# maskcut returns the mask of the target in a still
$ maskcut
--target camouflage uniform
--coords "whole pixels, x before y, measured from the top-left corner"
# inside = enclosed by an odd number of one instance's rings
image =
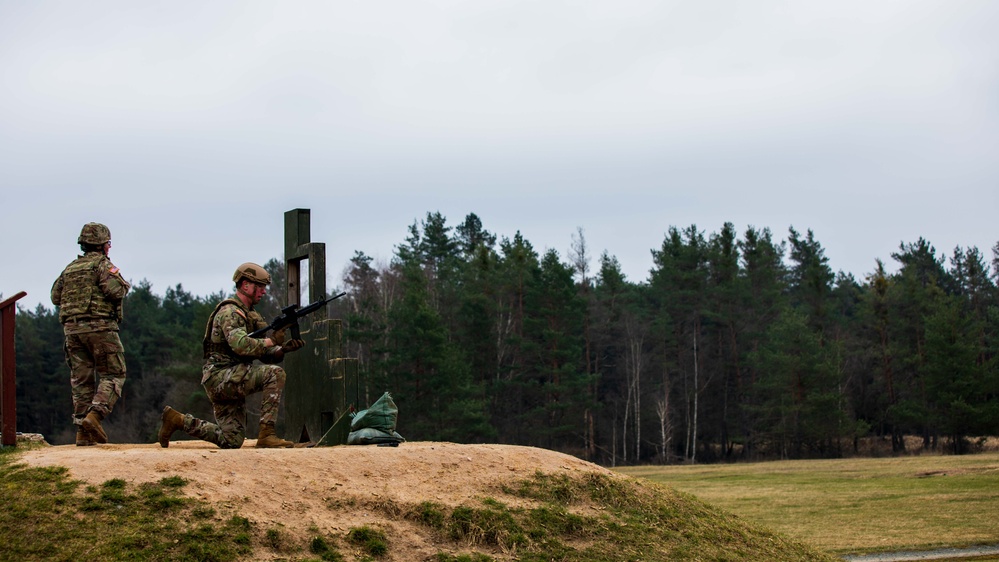
[[[89,412],[95,412],[100,420],[109,414],[122,393],[126,372],[123,347],[118,335],[119,323],[123,316],[122,301],[131,287],[103,251],[87,251],[67,266],[54,283],[51,290],[51,302],[59,308],[59,317],[64,329],[66,361],[70,369],[73,404],[73,421],[79,428]]]
[[[248,333],[267,325],[252,308],[248,309],[237,299],[226,299],[219,304],[208,323],[204,341],[206,360],[203,370],[202,384],[212,404],[216,423],[198,419],[189,414],[184,415],[183,431],[190,435],[213,443],[224,449],[242,447],[246,427],[245,401],[247,396],[257,392],[263,392],[260,425],[275,425],[280,400],[286,377],[285,369],[273,364],[253,364],[254,358],[267,362],[274,347],[268,348],[263,339],[251,338]]]

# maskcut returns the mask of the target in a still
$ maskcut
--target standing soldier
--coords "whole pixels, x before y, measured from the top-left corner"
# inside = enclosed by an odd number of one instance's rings
[[[305,341],[296,339],[285,342],[284,330],[276,331],[268,338],[252,338],[249,333],[268,325],[252,306],[259,303],[271,281],[269,273],[256,263],[244,263],[238,267],[233,276],[237,297],[223,300],[216,307],[207,324],[203,344],[206,362],[203,368],[202,384],[212,404],[216,423],[198,419],[189,414],[182,414],[168,406],[164,407],[157,439],[162,447],[168,447],[171,435],[178,429],[192,436],[215,444],[224,449],[240,448],[244,441],[246,420],[245,402],[248,395],[262,391],[260,425],[256,448],[294,447],[294,443],[279,438],[274,431],[281,395],[286,379],[286,371],[276,364],[282,361],[285,353],[300,349]],[[264,364],[253,364],[257,358]]]
[[[111,245],[111,233],[105,225],[91,222],[83,226],[78,242],[84,253],[67,266],[53,284],[50,298],[59,311],[59,318],[64,327],[66,360],[70,368],[73,405],[73,423],[77,425],[76,446],[88,446],[109,441],[101,424],[121,396],[126,374],[124,351],[118,332],[123,316],[122,302],[130,287],[117,267],[113,265],[108,256]]]

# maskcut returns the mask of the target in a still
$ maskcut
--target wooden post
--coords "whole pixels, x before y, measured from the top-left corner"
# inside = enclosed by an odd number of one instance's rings
[[[284,438],[292,440],[311,440],[323,445],[334,445],[346,443],[350,419],[348,415],[351,407],[357,408],[358,388],[358,376],[357,359],[343,358],[343,330],[341,320],[328,318],[328,310],[324,307],[300,322],[301,336],[306,342],[305,350],[286,356],[284,363],[289,375],[283,396]],[[287,278],[287,303],[303,305],[326,299],[326,265],[325,244],[311,241],[309,209],[294,209],[285,213],[285,255]],[[301,260],[307,260],[308,283],[307,302],[302,303]]]
[[[16,366],[15,343],[15,328],[16,308],[13,303],[26,296],[26,292],[22,291],[10,298],[0,302],[0,433],[2,437],[0,445],[5,446],[16,446],[16,393],[15,384]]]

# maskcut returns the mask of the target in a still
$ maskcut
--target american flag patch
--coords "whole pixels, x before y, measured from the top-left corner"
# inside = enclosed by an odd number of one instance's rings
[[[110,271],[111,274],[116,274],[121,270],[115,266],[112,266],[109,271]]]

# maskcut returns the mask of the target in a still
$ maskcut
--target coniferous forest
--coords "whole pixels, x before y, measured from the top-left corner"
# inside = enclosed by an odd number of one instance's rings
[[[331,303],[331,316],[343,318],[350,356],[358,357],[370,400],[389,390],[400,408],[399,431],[409,440],[510,443],[555,449],[603,464],[671,463],[845,456],[855,454],[858,441],[874,437],[902,454],[918,435],[920,447],[951,453],[975,452],[981,437],[999,434],[999,243],[986,256],[975,246],[940,254],[927,239],[903,243],[862,279],[834,271],[813,232],[790,229],[782,241],[766,228],[737,232],[730,222],[710,234],[694,226],[669,229],[659,247],[652,250],[653,266],[646,280],[627,280],[613,255],[592,255],[581,229],[572,238],[568,255],[538,250],[518,233],[508,238],[487,231],[474,213],[452,226],[437,212],[413,224],[386,265],[357,250],[339,283],[348,296]],[[127,295],[122,333],[128,371],[124,395],[109,420],[109,434],[118,442],[154,442],[161,409],[167,403],[211,420],[211,408],[200,387],[201,343],[206,319],[223,294],[194,296],[178,285],[157,296],[144,280]],[[53,443],[72,443],[70,391],[57,312],[42,306],[17,313],[17,424],[20,431],[43,433]],[[275,276],[274,288],[284,286],[283,260],[273,258],[266,266]],[[270,294],[258,308],[269,320],[283,303]]]

